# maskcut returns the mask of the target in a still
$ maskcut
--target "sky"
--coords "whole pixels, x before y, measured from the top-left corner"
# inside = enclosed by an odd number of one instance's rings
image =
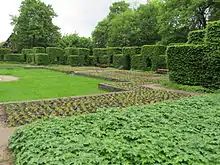
[[[71,34],[77,32],[79,36],[90,37],[92,32],[99,21],[106,17],[109,11],[109,7],[113,2],[122,1],[120,0],[41,0],[47,4],[51,4],[54,10],[58,16],[53,20],[54,24],[55,24],[61,28],[60,32],[64,35],[65,34]],[[0,3],[0,42],[5,41],[9,37],[12,32],[13,28],[10,24],[11,20],[10,19],[10,15],[19,15],[18,11],[22,0],[3,0],[5,1]],[[127,0],[125,1],[131,3],[134,5],[140,3],[144,3],[148,0]]]

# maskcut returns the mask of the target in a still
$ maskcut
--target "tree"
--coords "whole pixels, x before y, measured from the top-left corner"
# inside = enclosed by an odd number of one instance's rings
[[[13,34],[11,42],[13,46],[14,44],[15,49],[20,50],[23,48],[29,48],[39,46],[47,47],[48,46],[56,46],[57,43],[61,36],[59,32],[59,28],[52,23],[52,19],[57,16],[56,15],[51,5],[47,5],[39,0],[24,0],[21,4],[19,11],[19,15],[18,17],[14,16],[12,18],[12,23],[14,26]]]

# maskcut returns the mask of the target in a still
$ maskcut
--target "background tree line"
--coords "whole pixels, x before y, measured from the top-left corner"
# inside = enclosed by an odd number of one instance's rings
[[[76,33],[62,36],[60,32],[60,28],[53,24],[52,19],[57,16],[51,5],[47,5],[39,0],[23,0],[19,10],[19,16],[11,16],[14,29],[12,34],[10,37],[10,47],[15,51],[19,51],[23,48],[28,48],[40,46],[46,47],[55,46],[64,48],[67,47],[81,47],[85,48],[100,47],[129,46],[141,46],[147,44],[153,44],[160,43],[165,44],[187,42],[187,35],[189,31],[199,29],[204,29],[209,21],[220,20],[220,0],[148,0],[148,3],[139,5],[138,7],[133,7],[124,1],[114,3],[110,6],[108,15],[101,21],[97,25],[92,33],[92,38],[81,37]]]

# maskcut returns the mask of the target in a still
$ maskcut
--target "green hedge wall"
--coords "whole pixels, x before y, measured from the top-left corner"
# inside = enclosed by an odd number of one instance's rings
[[[204,43],[204,39],[206,32],[206,30],[195,30],[197,31],[193,31],[189,32],[188,37],[188,43],[191,44],[203,44]]]
[[[45,51],[46,51],[44,47],[33,47],[34,54],[35,53],[45,53]]]
[[[186,45],[188,44],[180,46],[180,45],[173,46],[169,46],[167,50],[168,61],[169,73],[169,77],[171,81],[174,81],[182,84],[193,85],[200,85],[201,83],[202,77],[202,71],[203,59],[207,51],[207,50],[206,46],[202,45],[192,45],[194,44]]]
[[[162,45],[144,45],[142,48],[141,53],[143,57],[143,58],[142,62],[144,66],[144,70],[150,70],[154,69],[152,67],[152,58],[155,56],[157,56],[165,54],[166,50],[166,46]]]
[[[98,57],[106,55],[108,55],[107,52],[108,48],[94,48],[93,51],[93,55]]]
[[[108,64],[113,64],[113,56],[116,54],[122,54],[122,48],[120,47],[108,47],[107,50],[108,60]]]
[[[143,69],[142,60],[142,55],[134,55],[136,56],[132,56],[131,59],[131,68],[137,70],[142,70]]]
[[[83,66],[84,64],[84,58],[83,60],[82,56],[76,55],[69,55],[67,58],[67,63],[72,66]]]
[[[46,50],[46,52],[49,56],[49,60],[51,64],[66,64],[66,59],[64,54],[64,50],[62,48],[54,47],[47,47]]]
[[[19,62],[25,62],[24,55],[22,54],[5,54],[4,57],[4,61],[8,61]]]
[[[89,56],[88,59],[88,66],[97,66],[98,64],[98,60],[96,56]]]
[[[32,49],[22,49],[21,53],[24,55],[25,60],[26,62],[26,56],[29,54],[34,53],[34,50]]]
[[[117,68],[123,69],[124,67],[124,55],[122,54],[116,54],[118,55],[114,55],[113,58],[113,65],[116,69]]]
[[[212,22],[208,23],[206,30],[205,41],[208,44],[212,44],[216,45],[220,47],[220,21],[214,21],[216,22]]]
[[[135,54],[140,54],[141,52],[141,48],[139,47],[123,47],[123,51],[122,49],[124,57],[124,62],[123,69],[130,70],[131,68],[131,60],[132,56],[137,55]]]
[[[35,64],[40,65],[48,65],[49,63],[49,58],[48,54],[44,53],[38,53],[36,54],[35,55]]]
[[[99,63],[102,64],[108,64],[109,56],[108,55],[104,55],[104,56],[99,57]]]
[[[78,48],[78,54],[80,57],[81,55],[83,59],[84,57],[84,65],[87,65],[85,66],[89,65],[89,58],[88,58],[90,55],[90,49],[84,48]]]
[[[35,62],[35,53],[29,53],[31,54],[27,54],[26,57],[26,63],[30,64],[34,64]]]
[[[78,49],[74,47],[68,47],[64,49],[65,55],[65,56],[74,55],[78,55]]]
[[[0,61],[3,61],[4,59],[4,55],[6,54],[10,54],[12,52],[11,49],[5,48],[0,48]]]
[[[152,70],[155,71],[158,69],[167,69],[167,56],[165,55],[159,55],[161,56],[156,56],[152,57]]]

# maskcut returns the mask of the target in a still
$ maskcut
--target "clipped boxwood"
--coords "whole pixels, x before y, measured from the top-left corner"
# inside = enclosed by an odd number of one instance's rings
[[[37,53],[35,56],[35,64],[40,65],[48,65],[49,63],[49,58],[48,54],[44,53]]]
[[[84,64],[84,60],[81,56],[77,55],[69,55],[67,58],[67,63],[72,66],[83,66]]]
[[[47,47],[46,50],[46,52],[49,56],[49,60],[51,64],[65,64],[66,62],[65,56],[64,54],[64,50],[62,48],[54,47]]]
[[[29,53],[31,54],[27,54],[26,57],[26,63],[30,64],[34,64],[35,62],[35,53]]]
[[[191,44],[200,44],[204,43],[204,39],[206,31],[204,30],[195,30],[197,31],[193,31],[189,32],[188,37],[188,43]]]
[[[143,69],[142,60],[142,55],[134,55],[136,56],[132,56],[131,59],[131,68],[137,70],[142,70]]]
[[[113,58],[113,65],[116,69],[117,68],[123,69],[124,67],[124,58],[123,54],[116,54],[118,55],[114,55]]]
[[[11,49],[5,48],[0,48],[0,61],[3,61],[4,59],[4,55],[6,54],[10,54],[12,52]]]
[[[44,47],[33,47],[34,54],[35,53],[45,53],[45,51],[46,51]]]
[[[144,45],[142,48],[142,49],[141,53],[143,57],[143,61],[142,61],[144,66],[144,70],[152,70],[152,59],[154,56],[158,56],[164,54],[165,54],[166,50],[166,46],[162,45]]]
[[[202,72],[203,59],[206,53],[206,46],[202,45],[184,44],[186,45],[183,45],[169,46],[167,50],[168,61],[169,75],[170,80],[178,83],[190,85],[200,85],[202,80]]]
[[[159,55],[161,56],[156,56],[152,57],[152,70],[155,71],[158,69],[167,69],[167,56],[165,55]]]
[[[4,61],[8,61],[19,62],[25,62],[24,55],[22,54],[5,54],[4,57]]]

